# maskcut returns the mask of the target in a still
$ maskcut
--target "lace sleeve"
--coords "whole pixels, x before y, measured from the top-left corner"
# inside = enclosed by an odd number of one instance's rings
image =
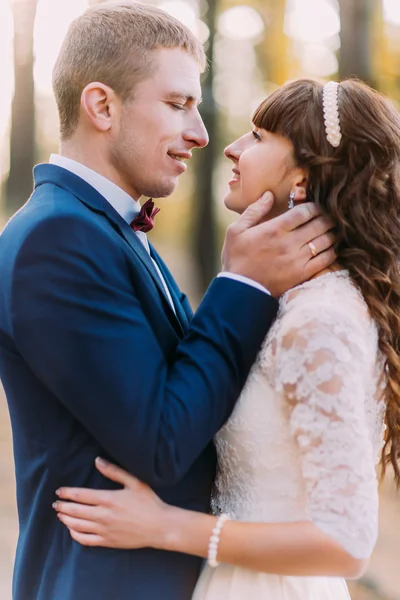
[[[361,559],[369,557],[376,541],[378,512],[378,487],[375,466],[375,455],[366,417],[366,400],[371,384],[371,366],[366,357],[366,336],[361,324],[352,319],[339,309],[323,306],[319,312],[316,308],[299,311],[285,326],[283,318],[281,331],[277,341],[277,386],[279,391],[285,395],[289,409],[291,434],[296,438],[301,458],[302,471],[306,484],[312,521],[356,558]]]

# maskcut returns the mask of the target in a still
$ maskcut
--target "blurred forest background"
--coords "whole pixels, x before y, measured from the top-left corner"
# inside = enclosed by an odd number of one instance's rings
[[[390,97],[396,105],[400,103],[400,0],[144,0],[143,3],[156,4],[185,22],[205,44],[211,66],[204,78],[202,114],[210,135],[210,145],[197,154],[172,197],[159,203],[164,209],[159,216],[152,240],[165,257],[181,286],[186,289],[195,305],[218,268],[224,229],[233,218],[224,207],[222,202],[231,167],[223,157],[223,147],[250,128],[252,110],[274,89],[288,80],[304,76],[324,80],[356,75]],[[32,168],[35,163],[47,161],[51,152],[58,152],[58,120],[51,88],[52,67],[69,23],[90,4],[95,4],[99,0],[0,0],[0,225],[4,223],[29,197],[32,187]],[[352,585],[353,600],[400,600],[400,562],[397,557],[400,544],[400,500],[387,480],[382,488],[380,537],[368,573],[361,582]],[[16,535],[15,498],[10,431],[5,403],[1,397],[0,412],[0,476],[2,493],[0,500],[0,599],[11,599],[10,582]]]

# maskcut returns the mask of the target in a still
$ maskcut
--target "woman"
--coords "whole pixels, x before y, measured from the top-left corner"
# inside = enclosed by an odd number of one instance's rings
[[[243,198],[257,199],[266,188],[272,191],[276,200],[271,218],[300,202],[315,201],[336,224],[338,260],[332,268],[283,295],[280,300],[280,310],[230,420],[216,436],[219,465],[212,505],[218,517],[190,512],[163,504],[151,490],[120,469],[97,461],[101,473],[125,485],[122,491],[59,490],[60,498],[78,501],[78,505],[59,501],[55,508],[75,539],[84,544],[128,548],[151,546],[209,558],[194,593],[194,600],[323,600],[343,600],[349,597],[343,577],[357,577],[363,572],[377,537],[378,487],[375,466],[382,451],[385,464],[391,461],[398,482],[400,478],[398,466],[400,419],[400,280],[398,257],[400,242],[400,123],[398,115],[381,96],[363,84],[352,80],[324,85],[304,79],[277,89],[254,113],[254,129],[228,147],[224,153],[232,160],[234,174],[224,203],[239,214],[246,208]]]

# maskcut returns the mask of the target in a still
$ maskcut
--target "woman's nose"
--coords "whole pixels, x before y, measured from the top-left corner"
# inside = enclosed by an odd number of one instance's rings
[[[226,147],[224,151],[224,153],[225,157],[233,161],[238,161],[240,157],[241,151],[236,142],[234,142]]]

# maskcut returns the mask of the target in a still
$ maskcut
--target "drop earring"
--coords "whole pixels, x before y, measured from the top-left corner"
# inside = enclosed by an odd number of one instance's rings
[[[294,203],[295,195],[296,195],[294,191],[292,191],[289,196],[288,209],[290,209],[294,208],[295,204]]]

